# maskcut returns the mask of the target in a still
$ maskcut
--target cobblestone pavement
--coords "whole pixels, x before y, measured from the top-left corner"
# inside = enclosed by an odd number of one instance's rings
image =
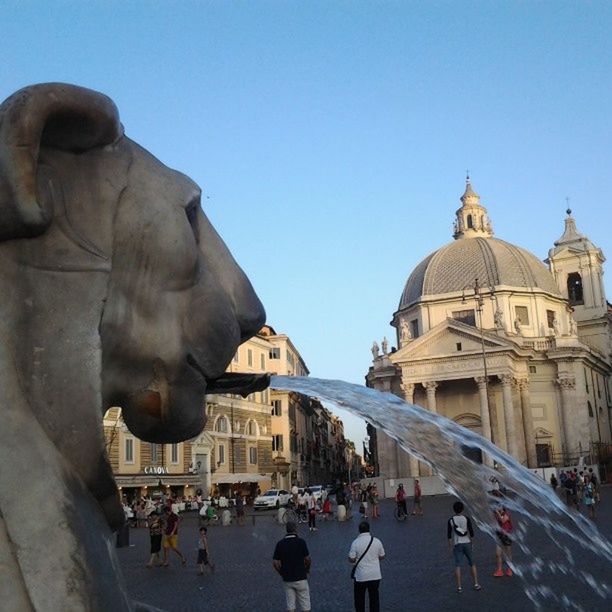
[[[130,533],[131,546],[117,551],[133,599],[173,612],[207,611],[216,612],[273,612],[286,610],[281,580],[271,567],[271,559],[275,543],[284,535],[284,528],[276,523],[271,512],[257,512],[247,518],[247,525],[214,526],[208,529],[211,556],[216,565],[216,572],[202,576],[196,574],[197,540],[197,516],[185,516],[180,527],[179,546],[189,561],[184,569],[176,555],[171,558],[171,567],[147,569],[144,564],[148,558],[148,534],[146,529],[132,529]],[[494,543],[486,534],[476,533],[474,553],[483,590],[479,592],[470,591],[467,571],[464,580],[464,592],[458,595],[455,590],[452,563],[447,551],[446,522],[454,499],[449,496],[438,496],[424,499],[425,517],[411,517],[403,524],[392,517],[393,504],[386,499],[382,505],[382,518],[372,522],[372,532],[383,541],[388,556],[383,562],[383,579],[381,585],[381,609],[385,612],[461,610],[471,611],[520,612],[535,609],[524,593],[519,577],[493,578],[494,562]],[[313,612],[349,612],[353,611],[350,566],[346,559],[350,543],[357,533],[358,517],[354,516],[349,523],[322,522],[318,531],[310,533],[305,525],[300,525],[300,535],[307,540],[313,561],[310,579]],[[609,540],[612,536],[612,488],[604,486],[597,524]],[[576,599],[588,611],[610,610],[602,600],[589,593],[576,593]],[[611,569],[602,561],[600,567],[588,567],[596,575],[610,579]],[[536,544],[540,552],[546,552],[546,541],[544,535]],[[515,551],[515,559],[520,560],[520,551]]]

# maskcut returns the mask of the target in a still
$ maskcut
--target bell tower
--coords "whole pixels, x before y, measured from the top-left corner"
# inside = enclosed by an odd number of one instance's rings
[[[578,323],[579,334],[584,341],[607,354],[608,350],[607,328],[608,310],[603,281],[603,265],[605,258],[601,249],[597,247],[585,236],[577,230],[575,220],[572,216],[572,211],[568,207],[564,232],[549,252],[547,262],[561,294],[567,299],[573,311],[573,318]]]

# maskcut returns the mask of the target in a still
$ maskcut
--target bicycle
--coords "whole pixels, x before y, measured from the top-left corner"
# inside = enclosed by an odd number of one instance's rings
[[[401,522],[405,521],[408,515],[405,505],[405,502],[397,502],[395,508],[394,515],[397,521]]]
[[[288,522],[293,522],[297,524],[299,522],[298,519],[298,515],[294,509],[292,508],[287,508],[282,517],[282,521],[285,525]]]

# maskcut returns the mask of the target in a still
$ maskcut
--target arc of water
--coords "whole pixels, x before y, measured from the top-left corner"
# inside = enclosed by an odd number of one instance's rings
[[[586,568],[576,566],[574,555],[567,542],[572,542],[597,559],[612,565],[612,546],[593,524],[579,514],[571,514],[549,486],[488,440],[442,416],[406,402],[395,395],[344,382],[301,377],[272,376],[271,387],[301,393],[342,408],[366,420],[398,442],[402,448],[433,468],[448,490],[465,502],[480,528],[496,539],[498,527],[493,517],[493,504],[500,502],[487,491],[490,479],[495,476],[511,491],[511,495],[503,499],[504,505],[519,517],[513,537],[529,561],[515,563],[516,573],[524,579],[526,593],[537,608],[554,606],[558,609],[585,610],[575,599],[575,580],[591,589],[601,598],[609,600],[612,595],[611,585],[598,581]],[[558,559],[544,559],[530,548],[529,532],[533,529],[545,531],[558,551]],[[480,449],[499,465],[499,470],[471,461],[461,451],[462,446]],[[566,576],[563,588],[552,586],[553,578],[559,574]]]

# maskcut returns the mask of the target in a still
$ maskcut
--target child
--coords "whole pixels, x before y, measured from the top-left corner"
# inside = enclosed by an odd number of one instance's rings
[[[197,563],[199,570],[198,574],[203,575],[204,573],[204,566],[208,565],[211,571],[214,571],[214,565],[210,561],[208,552],[207,531],[207,527],[200,527],[199,531],[198,548],[198,554]]]
[[[513,526],[510,512],[504,507],[500,505],[494,512],[499,528],[497,532],[499,543],[496,548],[496,569],[494,573],[494,577],[501,577],[504,575],[503,570],[503,556],[505,556],[508,565],[506,572],[507,577],[514,575],[507,561],[512,562],[512,541],[509,536],[513,531]]]
[[[457,591],[459,593],[463,592],[461,580],[461,564],[462,556],[466,558],[472,574],[474,590],[481,590],[482,586],[478,583],[477,568],[473,562],[471,541],[474,535],[472,524],[469,518],[463,515],[464,505],[462,502],[458,501],[453,504],[454,516],[448,520],[447,529],[447,535],[449,547],[449,552],[452,552],[455,564],[455,572]]]

